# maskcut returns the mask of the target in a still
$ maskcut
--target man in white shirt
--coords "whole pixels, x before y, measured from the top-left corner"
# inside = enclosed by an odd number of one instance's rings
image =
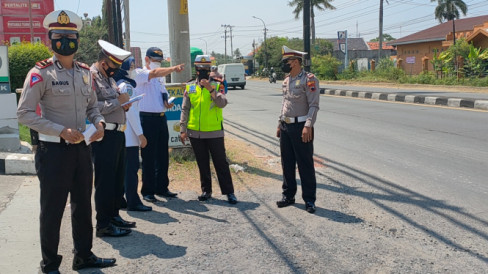
[[[162,50],[156,47],[152,47],[147,50],[145,58],[145,67],[141,69],[136,69],[136,74],[134,79],[137,84],[136,91],[136,95],[145,94],[139,104],[139,108],[142,128],[147,140],[147,146],[141,150],[142,162],[142,187],[141,192],[143,199],[149,202],[156,202],[157,200],[154,195],[166,197],[175,197],[178,195],[168,190],[169,183],[168,172],[169,160],[168,147],[169,135],[165,110],[174,106],[168,103],[168,93],[164,86],[164,82],[160,81],[160,77],[164,77],[173,72],[180,72],[184,70],[184,63],[171,67],[162,68],[163,54]]]

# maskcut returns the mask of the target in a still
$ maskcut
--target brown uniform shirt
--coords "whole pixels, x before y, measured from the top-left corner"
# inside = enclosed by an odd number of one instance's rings
[[[17,114],[19,122],[45,135],[59,136],[64,128],[78,129],[82,133],[85,129],[87,119],[94,124],[104,120],[97,107],[97,99],[91,84],[92,80],[90,72],[88,67],[82,63],[74,62],[73,69],[65,69],[55,56],[46,60],[37,63],[35,67],[30,70],[26,78],[18,106]],[[39,103],[42,115],[38,116],[35,111]]]
[[[102,74],[94,64],[93,64],[90,69],[93,79],[93,89],[95,90],[98,101],[98,107],[101,113],[104,117],[106,122],[110,123],[125,124],[126,120],[125,110],[122,108],[120,103],[117,98],[120,95],[118,87],[116,83],[112,78],[108,78],[102,75]]]
[[[319,85],[319,80],[314,76],[309,78],[309,74],[303,70],[295,77],[287,76],[283,82],[282,87],[283,96],[282,105],[280,116],[280,121],[285,117],[294,117],[307,116],[305,124],[306,127],[313,127],[316,120],[317,113],[319,109],[319,100],[320,96]],[[313,85],[316,89],[312,89]]]

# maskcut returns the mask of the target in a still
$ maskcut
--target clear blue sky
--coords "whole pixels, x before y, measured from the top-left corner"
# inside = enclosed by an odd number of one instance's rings
[[[263,19],[268,30],[268,37],[278,36],[283,37],[302,37],[302,19],[295,20],[292,12],[294,8],[287,6],[288,0],[189,0],[189,13],[191,46],[201,48],[204,52],[207,43],[208,52],[214,51],[220,53],[224,53],[224,28],[220,26],[224,24],[233,26],[233,49],[239,48],[244,55],[252,51],[253,38],[259,44],[263,39],[263,25],[261,21],[251,16],[255,16]],[[379,0],[334,0],[330,3],[335,6],[336,10],[316,11],[316,37],[321,38],[336,38],[338,30],[347,30],[349,37],[362,37],[367,41],[378,36]],[[143,52],[149,47],[156,46],[162,48],[165,55],[169,55],[167,4],[167,0],[130,0],[131,32],[131,46],[140,46]],[[397,39],[440,23],[434,17],[434,11],[437,1],[433,2],[429,0],[385,0],[384,9],[384,31]],[[54,0],[56,9],[67,9],[73,11],[81,16],[86,12],[90,18],[101,14],[102,0]],[[463,0],[468,6],[467,18],[488,14],[486,7],[487,0]],[[227,51],[230,56],[230,40],[228,40]]]

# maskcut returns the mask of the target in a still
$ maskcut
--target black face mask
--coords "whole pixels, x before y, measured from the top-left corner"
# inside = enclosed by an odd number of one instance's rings
[[[292,69],[290,64],[289,64],[287,60],[285,60],[282,62],[281,69],[284,73],[289,73],[291,70]]]
[[[52,47],[53,51],[63,56],[69,56],[77,52],[78,46],[78,40],[76,39],[70,39],[66,37],[62,37],[61,39],[53,39],[51,40],[52,44]]]
[[[207,70],[198,70],[199,74],[198,73],[198,77],[201,81],[201,79],[207,79],[208,81],[209,77],[209,71]]]
[[[105,73],[106,73],[107,77],[112,77],[118,73],[119,69],[120,68],[113,68],[107,65],[108,67],[108,69],[104,69]]]

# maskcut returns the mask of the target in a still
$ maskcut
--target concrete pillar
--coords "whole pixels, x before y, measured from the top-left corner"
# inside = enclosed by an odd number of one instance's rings
[[[168,0],[168,16],[169,36],[170,46],[171,66],[185,63],[185,70],[179,73],[173,72],[171,75],[172,83],[184,83],[191,79],[190,41],[189,34],[188,0]]]
[[[371,61],[371,71],[375,71],[375,61],[373,58]]]
[[[0,94],[0,151],[8,151],[6,152],[18,151],[20,148],[19,127],[16,113],[17,109],[17,101],[15,93],[9,93],[5,94]]]

